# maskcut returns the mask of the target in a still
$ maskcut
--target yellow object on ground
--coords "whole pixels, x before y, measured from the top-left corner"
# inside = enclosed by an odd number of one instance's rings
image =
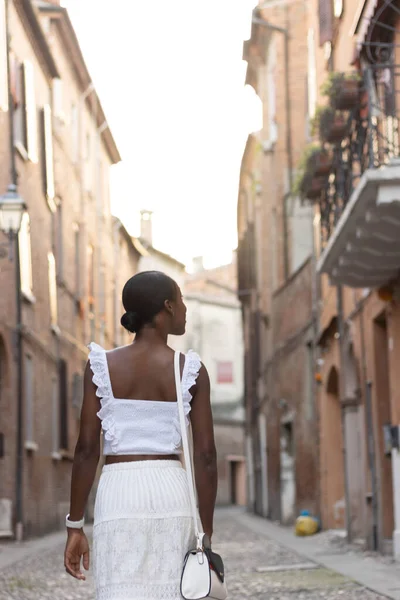
[[[317,532],[319,528],[318,521],[314,518],[310,516],[301,516],[296,519],[295,531],[297,536],[308,536],[313,535]]]

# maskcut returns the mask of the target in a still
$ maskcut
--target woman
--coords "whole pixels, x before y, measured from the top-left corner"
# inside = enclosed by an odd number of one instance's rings
[[[168,335],[181,335],[185,334],[186,310],[179,287],[172,279],[160,272],[152,271],[135,275],[125,285],[122,298],[125,311],[120,323],[129,331],[136,334],[133,344],[107,352],[92,342],[84,379],[84,395],[79,436],[76,448],[72,473],[70,513],[66,520],[68,535],[65,553],[66,572],[83,581],[86,577],[81,570],[81,559],[85,570],[89,569],[89,545],[82,527],[85,508],[94,479],[100,455],[100,434],[103,429],[103,453],[106,457],[96,496],[93,535],[93,560],[97,600],[180,600],[180,578],[185,554],[194,544],[193,530],[186,473],[180,461],[181,439],[174,373],[174,352],[167,344]],[[196,354],[191,351],[185,356],[181,355],[182,390],[185,413],[192,426],[194,454],[194,466],[200,517],[204,531],[211,539],[217,484],[216,456],[210,400],[210,386],[208,373]]]

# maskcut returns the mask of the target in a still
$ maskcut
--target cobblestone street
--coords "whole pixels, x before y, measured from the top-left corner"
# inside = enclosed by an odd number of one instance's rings
[[[247,598],[254,600],[330,599],[337,598],[344,600],[356,599],[369,600],[377,600],[384,597],[365,589],[344,576],[317,565],[266,537],[264,533],[255,533],[237,519],[237,512],[223,511],[217,514],[215,549],[223,555],[226,565],[230,600],[241,600]],[[90,572],[86,582],[79,582],[74,580],[64,572],[62,565],[63,543],[61,536],[55,536],[49,542],[48,547],[44,546],[21,560],[0,570],[0,600],[94,600],[93,581]],[[0,552],[0,556],[7,552],[7,547],[3,545]]]

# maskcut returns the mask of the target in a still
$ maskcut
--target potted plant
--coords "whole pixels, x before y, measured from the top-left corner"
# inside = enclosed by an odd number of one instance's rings
[[[337,111],[328,105],[327,107],[318,107],[312,123],[312,130],[314,134],[319,131],[320,138],[324,141],[334,144],[341,142],[346,135],[348,130],[348,119],[345,113],[341,111]]]
[[[300,195],[303,201],[306,199],[313,200],[319,199],[323,191],[326,186],[326,177],[318,176],[314,175],[308,172],[304,177],[301,190]]]
[[[320,90],[322,94],[329,97],[330,99],[331,106],[339,110],[350,110],[359,105],[360,95],[360,84],[362,79],[359,73],[355,72],[347,73],[332,72]]]
[[[312,200],[318,198],[321,194],[326,182],[326,177],[330,170],[332,163],[332,159],[328,152],[322,148],[320,144],[310,144],[305,148],[297,169],[297,175],[294,183],[293,190],[294,194],[300,196],[303,200],[307,198]]]

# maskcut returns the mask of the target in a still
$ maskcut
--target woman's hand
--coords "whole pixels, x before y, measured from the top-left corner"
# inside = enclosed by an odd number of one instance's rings
[[[64,559],[64,565],[67,571],[71,576],[84,581],[87,577],[82,573],[80,567],[82,558],[82,563],[85,570],[89,571],[89,546],[87,538],[83,530],[68,529],[68,537],[65,550]]]

